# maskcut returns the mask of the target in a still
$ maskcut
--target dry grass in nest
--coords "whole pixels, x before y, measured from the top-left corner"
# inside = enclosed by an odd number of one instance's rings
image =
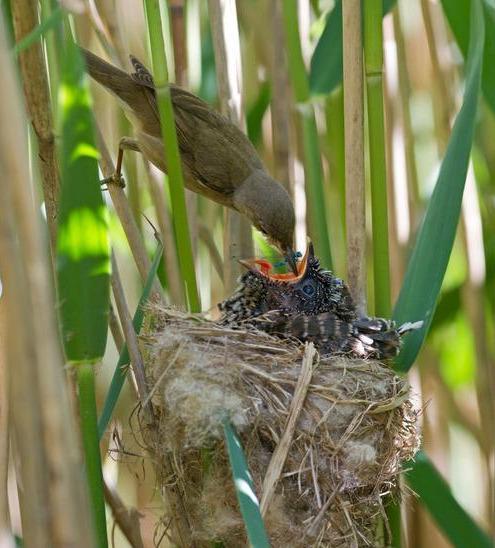
[[[417,412],[411,403],[408,382],[379,362],[342,356],[320,358],[311,345],[307,347],[296,342],[278,339],[257,331],[232,330],[201,318],[166,309],[152,310],[153,325],[143,339],[157,427],[146,435],[150,451],[163,467],[163,488],[173,486],[174,501],[169,510],[172,521],[177,517],[189,531],[189,545],[201,546],[220,539],[226,547],[246,546],[246,538],[234,491],[223,439],[222,421],[226,416],[240,433],[272,546],[375,546],[378,520],[385,515],[382,503],[385,495],[398,493],[397,480],[401,463],[413,456],[418,447]],[[183,545],[176,533],[174,542]]]

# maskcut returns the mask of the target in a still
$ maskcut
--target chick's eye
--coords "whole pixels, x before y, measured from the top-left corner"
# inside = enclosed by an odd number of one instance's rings
[[[303,285],[302,289],[303,293],[307,296],[311,296],[314,294],[315,290],[314,286],[310,283],[307,283]]]

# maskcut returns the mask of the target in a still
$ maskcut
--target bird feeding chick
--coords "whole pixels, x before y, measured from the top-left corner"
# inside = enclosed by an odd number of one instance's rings
[[[322,355],[344,353],[363,358],[387,359],[396,356],[400,348],[401,338],[406,332],[420,327],[422,322],[408,323],[396,328],[393,322],[385,319],[359,316],[355,304],[345,283],[330,272],[322,269],[310,242],[304,257],[297,265],[297,274],[272,274],[272,264],[262,259],[241,261],[248,270],[240,279],[240,285],[234,294],[219,305],[222,313],[221,323],[238,327],[249,325],[266,332],[279,336],[295,338],[303,342],[312,341]]]

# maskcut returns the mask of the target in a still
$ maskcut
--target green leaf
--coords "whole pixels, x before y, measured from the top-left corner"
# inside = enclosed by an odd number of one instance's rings
[[[342,81],[343,64],[342,59],[343,54],[342,37],[342,0],[337,0],[333,9],[328,15],[325,28],[317,44],[311,60],[309,78],[311,95],[330,94]],[[396,0],[384,0],[383,5],[383,14],[385,15],[394,5]]]
[[[43,21],[17,43],[14,48],[14,54],[17,55],[24,50],[28,48],[42,37],[45,33],[54,28],[60,23],[66,12],[59,5],[51,14],[48,18]]]
[[[126,376],[125,368],[130,364],[130,359],[127,346],[128,345],[124,344],[117,363],[98,423],[98,433],[100,440],[107,428],[119,396],[125,380]],[[157,248],[137,307],[133,319],[133,326],[136,334],[139,334],[143,323],[144,315],[144,307],[150,295],[154,280],[162,257],[163,247],[160,242]]]
[[[491,109],[495,112],[495,8],[486,2],[483,2],[483,13],[485,25],[485,45],[483,58],[482,81],[482,88],[485,98]],[[470,35],[469,14],[471,1],[462,0],[441,0],[442,6],[452,32],[462,53],[465,58],[468,53]]]
[[[236,492],[241,512],[246,529],[250,545],[256,548],[271,547],[268,538],[260,512],[259,502],[255,493],[253,483],[239,438],[229,421],[224,421],[224,434],[227,447]]]
[[[61,173],[61,193],[57,243],[57,267],[59,298],[63,340],[68,361],[96,361],[102,357],[106,347],[109,301],[110,256],[107,213],[100,187],[97,162],[98,154],[95,146],[90,98],[82,59],[72,40],[68,37],[63,58],[62,78],[59,96],[60,119],[62,124],[60,157]]]
[[[433,192],[411,256],[393,316],[398,324],[408,321],[424,320],[423,328],[408,335],[396,362],[397,368],[401,371],[407,371],[412,365],[419,351],[430,326],[438,297],[451,252],[459,219],[462,199],[472,143],[480,86],[484,38],[484,21],[480,0],[473,0],[471,14],[471,40],[466,69],[466,78],[463,104],[456,119],[435,188]]]
[[[62,335],[65,351],[68,361],[76,364],[81,430],[85,456],[86,472],[99,548],[107,548],[106,520],[100,452],[98,443],[94,372],[93,363],[101,359],[105,350],[108,327],[110,256],[107,215],[100,187],[97,162],[98,155],[94,142],[92,112],[83,61],[67,26],[64,49],[62,53],[62,74],[59,92],[59,119],[62,125],[60,154],[61,176],[61,193],[57,240],[57,263],[58,295]]]
[[[405,469],[410,469],[405,473],[409,484],[419,495],[422,503],[426,507],[441,529],[454,546],[460,548],[472,547],[481,548],[491,548],[492,544],[489,538],[460,505],[453,496],[448,485],[435,468],[424,452],[420,450],[414,461],[406,463]]]

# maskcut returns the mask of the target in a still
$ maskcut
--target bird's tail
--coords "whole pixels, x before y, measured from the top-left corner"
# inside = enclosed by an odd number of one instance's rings
[[[131,75],[109,63],[91,52],[81,47],[80,49],[85,60],[88,73],[92,78],[108,90],[114,94],[133,110],[138,112],[145,106],[139,84],[131,77]]]

